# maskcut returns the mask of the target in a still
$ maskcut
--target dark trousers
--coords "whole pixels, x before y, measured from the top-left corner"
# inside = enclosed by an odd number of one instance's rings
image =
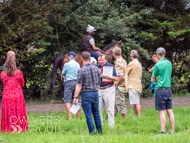
[[[94,57],[97,61],[97,58],[99,54],[96,52],[94,51],[90,53],[91,55],[91,57]]]
[[[99,112],[99,100],[98,91],[93,91],[95,92],[82,92],[82,107],[84,111],[86,117],[86,121],[88,126],[89,132],[90,134],[94,134],[95,133],[95,129],[92,117],[92,112],[93,114],[93,115],[97,131],[101,134],[102,132],[101,122]]]

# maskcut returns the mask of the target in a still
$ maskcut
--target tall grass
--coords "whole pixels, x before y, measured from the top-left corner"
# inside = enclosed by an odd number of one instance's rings
[[[29,131],[25,133],[15,134],[6,134],[0,133],[0,141],[3,141],[17,143],[49,143],[53,142],[58,143],[62,142],[69,143],[73,142],[74,143],[82,142],[87,143],[91,142],[94,143],[103,143],[130,142],[134,142],[151,143],[155,142],[162,143],[174,143],[172,142],[181,143],[186,143],[190,142],[190,107],[185,107],[181,108],[177,108],[173,109],[175,116],[175,134],[170,134],[168,133],[170,129],[168,117],[167,116],[166,135],[159,135],[160,129],[160,122],[158,112],[153,109],[142,109],[142,117],[133,117],[133,110],[131,109],[127,111],[127,119],[123,121],[120,114],[117,115],[114,128],[109,127],[106,118],[106,114],[104,111],[104,117],[103,134],[89,135],[85,117],[84,113],[82,112],[80,120],[76,118],[76,115],[73,115],[73,120],[68,120],[66,112],[51,113],[45,114],[32,113],[28,113]]]

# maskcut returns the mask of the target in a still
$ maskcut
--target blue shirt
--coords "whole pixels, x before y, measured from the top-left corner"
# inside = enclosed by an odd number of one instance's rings
[[[71,80],[77,80],[77,73],[80,68],[80,66],[74,59],[72,60],[71,60],[67,63],[65,63],[62,70],[62,74],[66,75],[65,76],[65,82]]]
[[[6,63],[4,63],[3,67],[3,71],[5,69]]]
[[[114,84],[114,81],[110,82],[112,83],[102,82],[102,78],[101,77],[101,82],[100,87],[102,87],[112,85]],[[113,68],[113,76],[117,77],[116,71],[114,66],[112,64],[108,63],[107,63],[103,66],[112,66]],[[99,64],[95,65],[99,68]],[[101,74],[102,72],[102,67],[101,69]]]

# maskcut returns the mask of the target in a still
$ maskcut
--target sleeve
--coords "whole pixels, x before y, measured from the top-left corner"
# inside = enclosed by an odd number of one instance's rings
[[[132,65],[134,65],[130,62],[127,66],[126,71],[127,74],[129,74],[132,69]]]
[[[158,73],[158,67],[155,65],[153,70],[152,77],[156,77]]]
[[[117,77],[116,71],[114,66],[113,68],[113,76]]]
[[[79,84],[83,84],[83,78],[84,80],[83,75],[80,69],[79,68],[77,75],[77,83]]]
[[[5,83],[5,79],[3,73],[3,72],[1,72],[1,80],[3,84],[3,87]]]
[[[95,45],[94,37],[93,39],[92,37],[89,41],[89,42],[91,45]]]
[[[63,73],[65,76],[67,68],[67,64],[66,63],[63,67],[62,71],[62,75]]]
[[[25,82],[24,79],[22,71],[20,71],[20,81],[21,87],[24,87]]]
[[[125,61],[125,64],[123,68],[123,77],[126,84],[128,81],[128,75],[126,71],[127,71],[127,63]]]

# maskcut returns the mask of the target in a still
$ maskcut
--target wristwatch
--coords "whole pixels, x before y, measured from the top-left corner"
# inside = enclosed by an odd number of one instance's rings
[[[108,79],[108,75],[107,74],[106,79]]]

